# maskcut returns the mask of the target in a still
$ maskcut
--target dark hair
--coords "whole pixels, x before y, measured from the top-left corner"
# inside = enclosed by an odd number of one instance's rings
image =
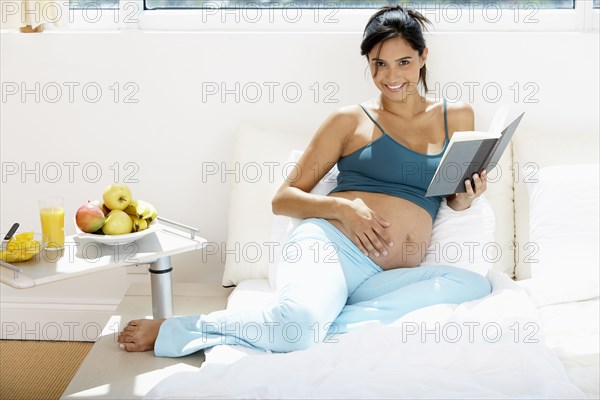
[[[426,45],[422,30],[426,30],[426,23],[432,25],[430,21],[419,12],[396,5],[397,6],[386,6],[377,11],[370,19],[365,28],[361,45],[361,54],[368,57],[368,53],[379,43],[378,57],[382,46],[385,41],[392,38],[400,37],[407,41],[409,45],[421,55]],[[426,80],[427,72],[426,67],[424,64],[419,73],[419,80],[423,85],[426,93],[428,90]],[[375,75],[379,72],[376,66]]]

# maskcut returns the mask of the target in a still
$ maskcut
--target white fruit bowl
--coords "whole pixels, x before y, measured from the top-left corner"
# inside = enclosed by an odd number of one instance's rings
[[[90,233],[86,233],[80,230],[75,223],[76,234],[75,236],[80,239],[89,240],[107,245],[122,245],[134,242],[154,232],[161,230],[162,226],[155,219],[146,230],[138,232],[119,235],[105,235]]]

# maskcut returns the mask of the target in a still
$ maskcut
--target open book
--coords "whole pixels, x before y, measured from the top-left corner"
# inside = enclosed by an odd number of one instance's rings
[[[489,132],[472,131],[456,132],[452,135],[449,143],[425,195],[426,197],[435,196],[443,196],[466,192],[464,183],[466,179],[472,179],[472,175],[486,169],[488,173],[495,167],[511,139],[524,114],[524,112],[503,129],[505,118],[509,108],[505,106],[498,110],[493,120]]]

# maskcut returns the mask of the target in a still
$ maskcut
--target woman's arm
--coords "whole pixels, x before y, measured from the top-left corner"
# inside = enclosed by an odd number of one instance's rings
[[[386,245],[393,246],[391,238],[386,230],[391,225],[372,210],[359,198],[352,200],[337,197],[312,194],[310,192],[340,158],[344,151],[346,144],[355,133],[359,118],[357,106],[340,109],[330,116],[321,126],[309,144],[298,162],[296,170],[288,175],[286,180],[279,189],[272,200],[272,209],[274,214],[282,214],[302,219],[312,217],[339,220],[343,226],[345,233],[362,252],[367,254],[383,253],[386,249]]]
[[[348,199],[313,194],[309,193],[341,157],[346,143],[353,134],[356,128],[357,120],[351,109],[347,107],[335,112],[327,118],[315,134],[297,164],[297,168],[292,171],[276,193],[272,200],[272,210],[275,215],[286,215],[302,219],[312,217],[334,219],[340,219],[349,203]]]

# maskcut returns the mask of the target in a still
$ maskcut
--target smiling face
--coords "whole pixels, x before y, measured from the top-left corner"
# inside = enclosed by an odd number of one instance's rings
[[[381,47],[378,43],[368,54],[369,64],[375,85],[381,92],[383,96],[393,101],[399,101],[404,99],[408,96],[418,94],[417,85],[418,85],[420,69],[425,65],[428,49],[425,47],[421,56],[402,37],[397,37],[386,40]]]

